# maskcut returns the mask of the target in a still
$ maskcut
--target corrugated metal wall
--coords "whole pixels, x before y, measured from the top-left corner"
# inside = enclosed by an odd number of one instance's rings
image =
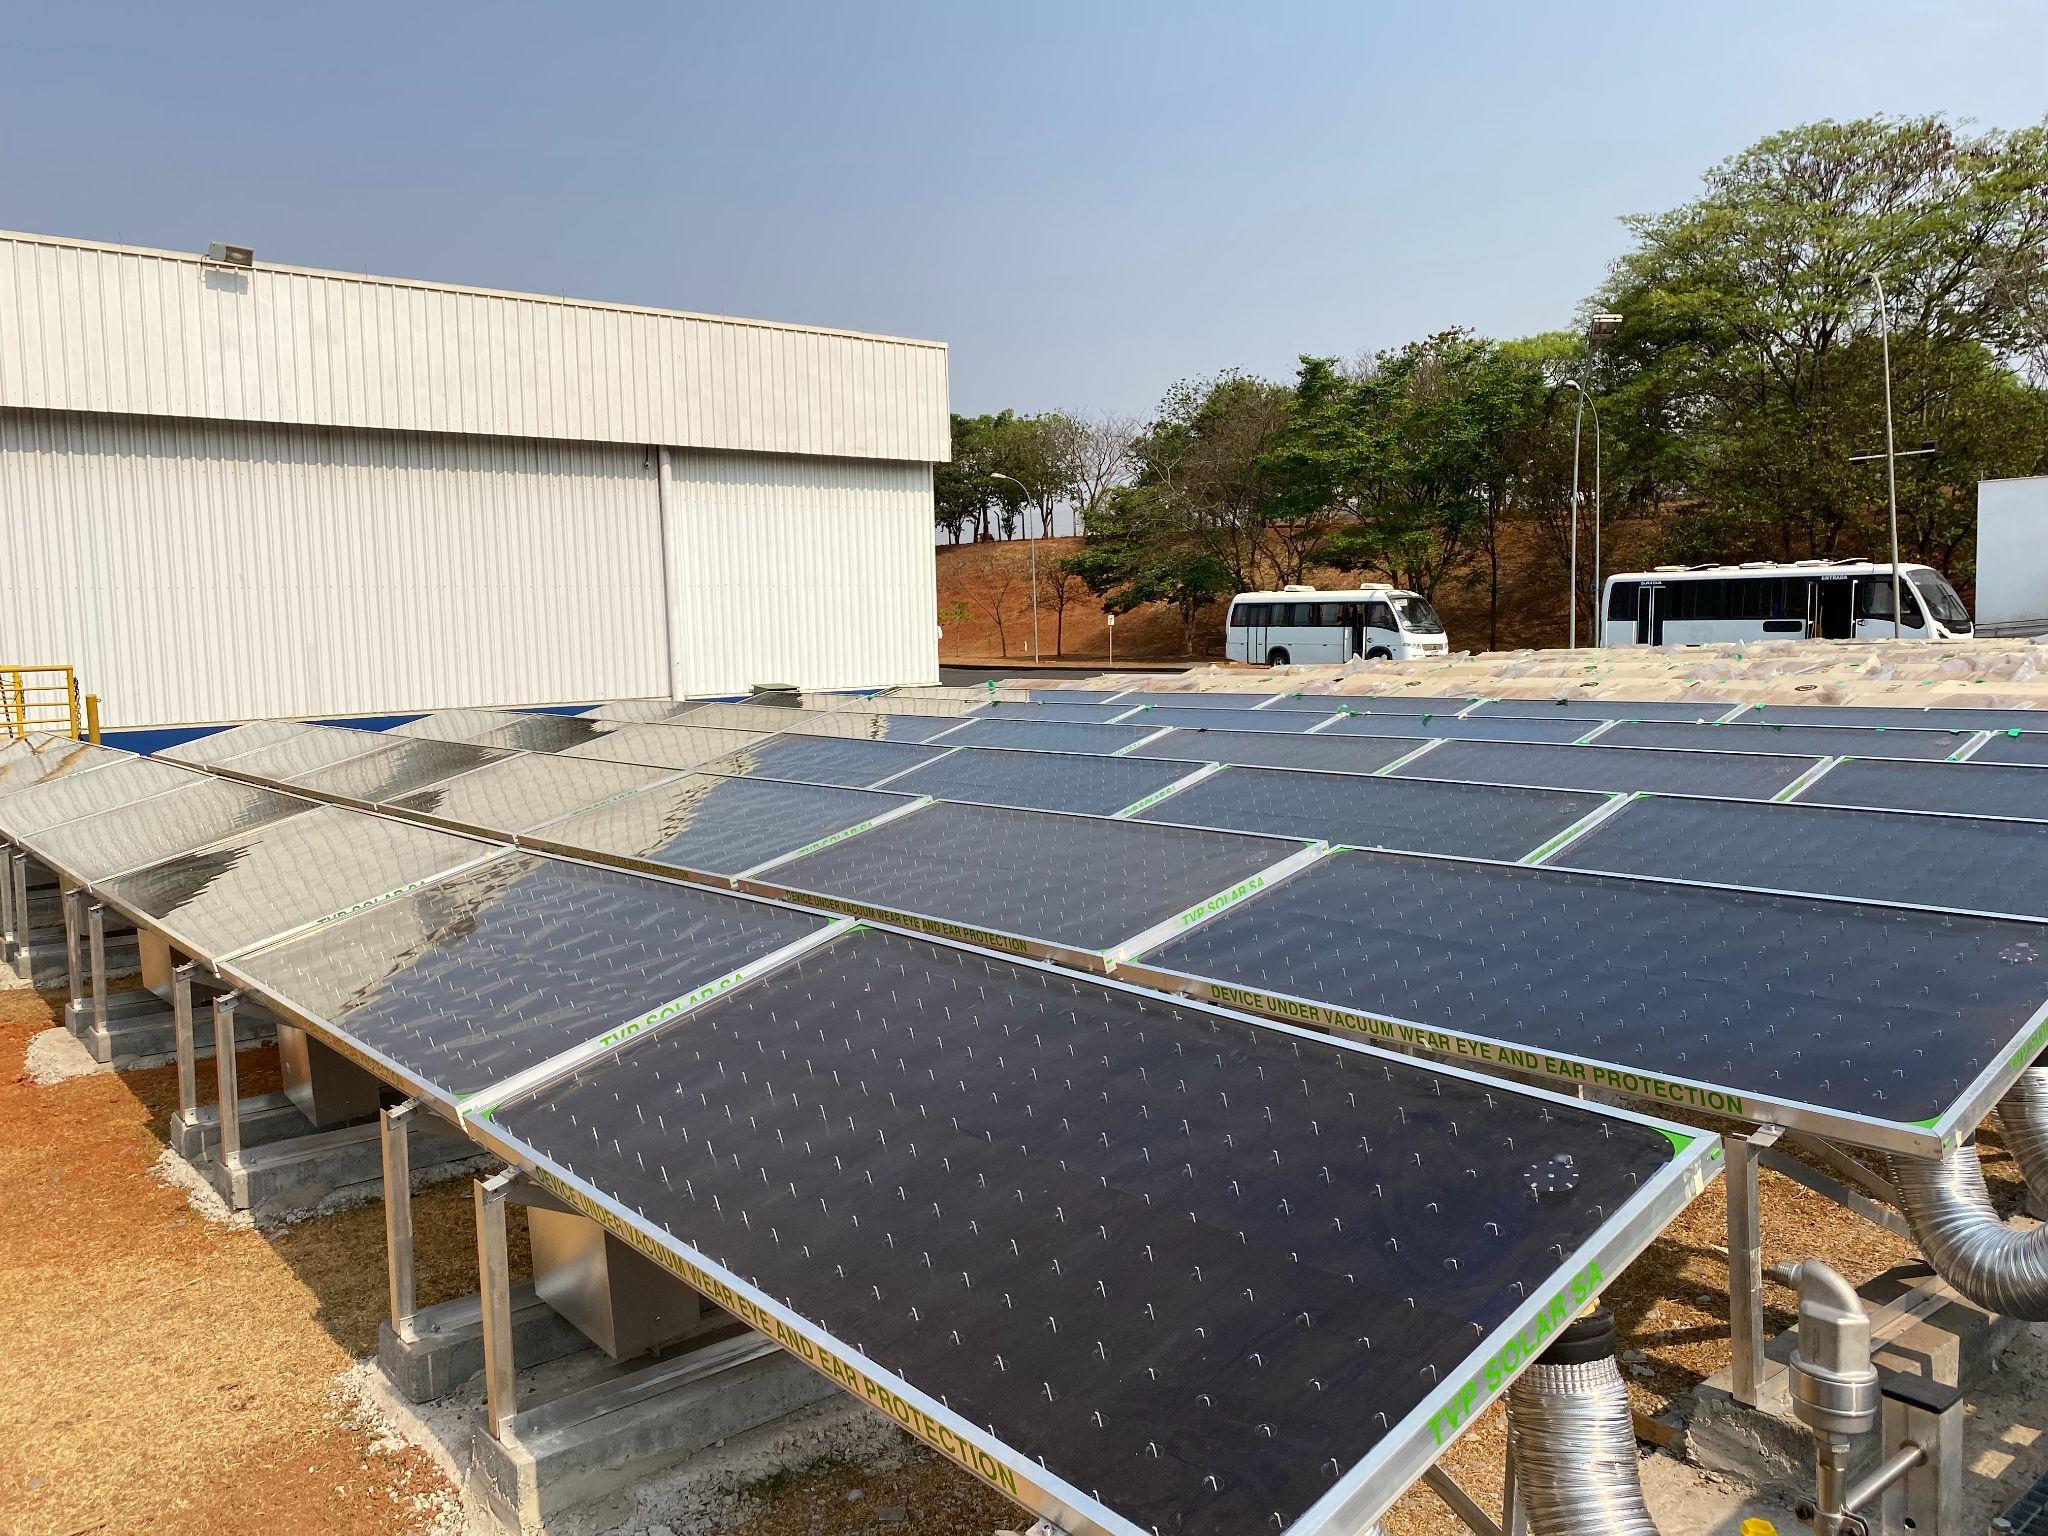
[[[947,355],[941,344],[289,268],[220,269],[189,255],[0,233],[0,406],[300,425],[403,430],[934,462],[949,458]]]
[[[645,449],[485,438],[304,429],[0,410],[0,659],[70,663],[104,700],[108,725],[659,695],[668,692],[657,469]],[[721,578],[743,586],[750,578],[738,569]]]
[[[937,628],[930,465],[681,452],[674,454],[670,493],[683,691],[692,694],[738,692],[762,681],[814,688],[872,687],[937,682]]]

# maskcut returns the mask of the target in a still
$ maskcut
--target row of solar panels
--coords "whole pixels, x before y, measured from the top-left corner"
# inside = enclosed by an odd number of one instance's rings
[[[600,1217],[656,1245],[688,1279],[1064,1530],[1353,1529],[1397,1496],[1548,1331],[1572,1315],[1697,1192],[1714,1148],[1678,1129],[944,942],[830,920],[813,911],[541,854],[102,749],[65,744],[0,751],[0,828],[38,857],[400,1087],[448,1107],[482,1140]],[[253,729],[206,755],[322,774],[348,762],[333,737]],[[1157,829],[1206,872],[1263,840]],[[1082,828],[1138,826],[970,807],[923,811]],[[474,763],[463,775],[506,774],[516,763],[586,773],[609,766],[519,755]],[[724,780],[770,792],[822,787]]]
[[[1470,718],[1550,718],[1698,723],[1729,723],[1923,729],[1968,733],[1984,730],[2048,730],[2048,715],[2027,709],[1997,708],[1828,705],[1731,704],[1725,700],[1641,701],[1565,697],[1540,699],[1434,695],[1243,692],[1176,692],[1134,688],[1121,690],[1055,689],[1027,691],[1028,702],[1055,708],[1110,707],[1123,712],[1144,706],[1316,713],[1326,716],[1340,710],[1359,714],[1451,716]]]
[[[1165,984],[1403,1040],[1432,1032],[1536,1054],[1558,1074],[1617,1073],[1646,1095],[1825,1127],[1860,1144],[1930,1150],[1942,1131],[1974,1127],[2017,1039],[2039,1018],[2044,996],[2038,926],[1964,914],[2048,915],[2039,856],[2048,825],[1706,800],[1602,796],[1360,775],[1203,768],[1179,762],[963,748],[904,773],[897,763],[848,763],[885,744],[793,735],[751,739],[735,753],[724,728],[643,726],[669,737],[647,756],[719,766],[636,785],[585,757],[617,747],[625,732],[573,746],[558,758],[495,761],[389,801],[393,808],[585,855],[746,884],[808,903],[880,914],[1009,949],[1102,967],[1136,959]],[[316,737],[212,749],[226,772],[289,750],[300,757],[363,749],[360,734],[301,727]],[[1173,790],[1121,818],[1048,814],[966,800],[1118,801]],[[960,804],[846,786],[875,774],[906,790],[922,778]],[[1959,994],[1941,972],[1987,978]],[[1604,748],[1616,760],[1658,760],[1664,754]],[[1540,870],[1477,862],[1544,859]],[[297,780],[315,789],[332,764]]]

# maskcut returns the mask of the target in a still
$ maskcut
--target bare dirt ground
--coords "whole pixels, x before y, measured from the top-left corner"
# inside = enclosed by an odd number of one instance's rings
[[[29,1040],[55,1022],[51,1000],[19,989],[0,994],[0,1332],[16,1351],[0,1386],[0,1531],[48,1536],[159,1530],[198,1533],[437,1533],[460,1528],[449,1478],[430,1452],[382,1432],[343,1379],[373,1348],[383,1307],[381,1210],[373,1204],[270,1230],[218,1226],[195,1211],[181,1190],[153,1176],[175,1092],[173,1070],[86,1074],[38,1084],[26,1066]],[[819,1434],[812,1458],[767,1476],[745,1459],[717,1498],[646,1496],[620,1529],[637,1536],[962,1536],[1025,1523],[996,1493],[898,1435],[869,1427],[848,1437]],[[1723,1207],[1717,1183],[1608,1292],[1622,1324],[1624,1361],[1638,1409],[1656,1414],[1686,1395],[1727,1357]],[[1765,1175],[1768,1258],[1822,1257],[1860,1278],[1907,1257],[1906,1245],[1784,1180]],[[2013,1406],[2048,1398],[2048,1340],[2037,1338],[2001,1403],[1972,1428],[1972,1500],[1984,1509],[2015,1495],[2048,1464],[2048,1439]],[[451,1298],[476,1285],[466,1182],[454,1180],[416,1197],[421,1301]],[[1732,1490],[1660,1461],[1651,1489],[1691,1531],[1729,1530],[1750,1506]],[[1497,1410],[1452,1449],[1447,1465],[1487,1506],[1496,1502],[1503,1439]],[[1461,1529],[1427,1491],[1401,1503],[1391,1522],[1395,1536],[1452,1536]],[[274,1054],[249,1051],[240,1069],[248,1092],[275,1087]],[[1988,1167],[2002,1200],[2019,1195],[2009,1162],[1991,1156]],[[1789,1293],[1772,1291],[1772,1328],[1791,1323]]]

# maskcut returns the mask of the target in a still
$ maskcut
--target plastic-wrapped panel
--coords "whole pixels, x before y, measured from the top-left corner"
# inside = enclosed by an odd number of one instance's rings
[[[1177,728],[1171,734],[1142,748],[1144,756],[1236,765],[1306,769],[1371,774],[1424,745],[1423,739],[1342,737],[1242,731]]]
[[[477,742],[494,731],[517,725],[525,717],[514,711],[482,708],[462,708],[434,712],[393,728],[393,734],[443,740]]]
[[[1317,733],[1328,736],[1384,736],[1556,743],[1572,743],[1600,727],[1600,722],[1567,718],[1511,718],[1461,719],[1450,716],[1382,715],[1346,715]]]
[[[216,765],[231,771],[288,783],[325,767],[389,747],[394,741],[388,733],[311,725],[301,732],[221,761]]]
[[[1602,791],[1638,791],[1768,800],[1791,785],[1802,774],[1818,766],[1820,759],[1760,754],[1642,750],[1614,747],[1465,741],[1446,742],[1394,771],[1394,776]]]
[[[1965,745],[1969,735],[1940,731],[1730,724],[1725,726],[1659,722],[1622,722],[1602,733],[1595,744],[1601,745],[1794,754],[1807,757],[1854,756],[1930,761],[1944,759]]]
[[[97,882],[121,871],[139,869],[315,809],[314,802],[231,780],[207,777],[195,783],[105,813],[65,823],[40,833],[35,840],[38,854],[81,880]]]
[[[1432,696],[1416,694],[1379,695],[1372,694],[1331,693],[1327,694],[1290,694],[1281,696],[1269,709],[1315,710],[1325,712],[1340,708],[1360,713],[1383,714],[1454,715],[1471,705],[1474,700],[1463,696]]]
[[[1970,756],[1968,762],[1989,765],[2048,766],[2048,731],[2019,732],[2008,730],[1992,737]]]
[[[826,920],[697,888],[534,857],[509,857],[403,896],[236,963],[239,969],[301,1011],[405,1067],[455,1100],[469,1096],[645,1015],[819,930]]]
[[[111,898],[159,923],[208,958],[219,959],[307,924],[330,920],[493,852],[491,845],[364,812],[326,805],[117,878],[103,888]]]
[[[974,719],[944,737],[941,745],[999,747],[1041,751],[1108,754],[1133,746],[1155,732],[1157,728],[1085,723],[1035,722],[1011,719]]]
[[[892,789],[943,799],[1104,816],[1112,815],[1196,771],[1193,764],[1148,758],[1023,752],[997,749],[962,748],[911,772],[890,784]]]
[[[702,765],[704,771],[735,776],[772,778],[864,789],[943,755],[944,747],[794,734],[767,738]]]
[[[1910,816],[1801,803],[1779,805],[1644,797],[1601,823],[1550,861],[1557,866],[2048,918],[2048,823],[2007,824],[1954,816]]]
[[[1029,701],[1034,704],[1100,704],[1109,701],[1119,693],[1127,691],[1122,689],[1038,689],[1029,691]]]
[[[1688,1078],[1730,1091],[1904,1123],[1935,1119],[2000,1057],[2048,996],[2048,947],[2037,924],[1629,880],[1546,869],[1350,851],[1334,855],[1145,958],[1146,965],[1503,1041],[1536,1052],[1559,1052],[1658,1077]]]
[[[390,802],[397,809],[503,835],[513,835],[575,811],[652,784],[672,773],[669,769],[595,761],[567,760],[550,754],[520,754],[439,782]]]
[[[192,770],[147,758],[137,757],[111,761],[84,773],[68,773],[44,780],[15,794],[0,795],[0,831],[18,840],[80,817],[100,814],[169,790],[198,782],[199,776]]]
[[[704,701],[675,701],[664,699],[613,701],[588,710],[584,718],[611,722],[616,724],[657,722],[675,719],[704,707]]]
[[[689,723],[628,725],[600,739],[564,749],[560,756],[571,759],[591,759],[683,769],[689,768],[762,739],[757,733],[690,726]]]
[[[813,784],[692,774],[569,816],[532,832],[533,839],[550,845],[729,877],[857,827],[912,803],[911,796]]]
[[[536,713],[521,716],[512,723],[486,731],[473,738],[476,744],[538,752],[552,753],[604,737],[614,728],[614,723],[578,716]]]
[[[1111,723],[1135,707],[1132,703],[1104,704],[1050,702],[1033,702],[1028,704],[994,703],[986,705],[974,711],[975,717],[1036,722],[1077,723]]]
[[[1300,844],[1239,834],[941,802],[773,870],[768,878],[776,888],[834,897],[843,903],[932,917],[987,930],[1091,950],[1109,949],[1294,853]]]
[[[1141,1529],[1209,1536],[1284,1529],[1437,1390],[1479,1370],[1470,1353],[1529,1296],[1565,1288],[1558,1258],[1593,1240],[1676,1155],[1652,1127],[1101,985],[881,932],[849,934],[562,1081],[498,1107],[496,1122],[551,1162],[865,1356]]]
[[[1799,795],[1797,804],[1815,803],[2048,821],[2048,779],[2031,768],[1976,764],[1933,764],[1861,760],[1838,763]]]
[[[1505,860],[1519,860],[1607,802],[1605,796],[1552,790],[1432,782],[1385,777],[1228,768],[1158,802],[1140,815],[1147,820],[1320,840],[1338,844]]]
[[[512,756],[508,750],[412,737],[309,773],[296,775],[288,782],[310,791],[372,803],[393,799],[430,784]]]
[[[196,765],[218,764],[252,751],[290,738],[313,733],[316,728],[298,722],[280,721],[259,721],[224,729],[166,748],[155,755],[173,761]]]

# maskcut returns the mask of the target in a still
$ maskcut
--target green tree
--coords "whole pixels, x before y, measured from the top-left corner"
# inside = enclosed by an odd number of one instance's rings
[[[1625,221],[1637,240],[1596,300],[1628,318],[1608,357],[1612,395],[1603,417],[1628,446],[1622,457],[1640,475],[1621,495],[1674,494],[1690,505],[1671,542],[1678,557],[1838,555],[1865,544],[1882,519],[1884,475],[1849,458],[1883,446],[1882,375],[1870,274],[1880,275],[1890,300],[1895,403],[1902,437],[1933,435],[1938,455],[1916,467],[1914,532],[1922,553],[1939,553],[1977,474],[2018,472],[2026,458],[2026,435],[2009,424],[2034,418],[2039,396],[2017,373],[2048,328],[2048,127],[1968,135],[1938,117],[1816,123],[1769,136],[1709,172],[1701,197],[1668,213]]]
[[[1102,600],[1106,612],[1119,615],[1149,603],[1167,603],[1177,610],[1181,624],[1183,653],[1193,654],[1196,617],[1202,607],[1237,589],[1229,569],[1207,548],[1198,531],[1157,487],[1122,487],[1111,492],[1090,522],[1086,546],[1063,564]]]

